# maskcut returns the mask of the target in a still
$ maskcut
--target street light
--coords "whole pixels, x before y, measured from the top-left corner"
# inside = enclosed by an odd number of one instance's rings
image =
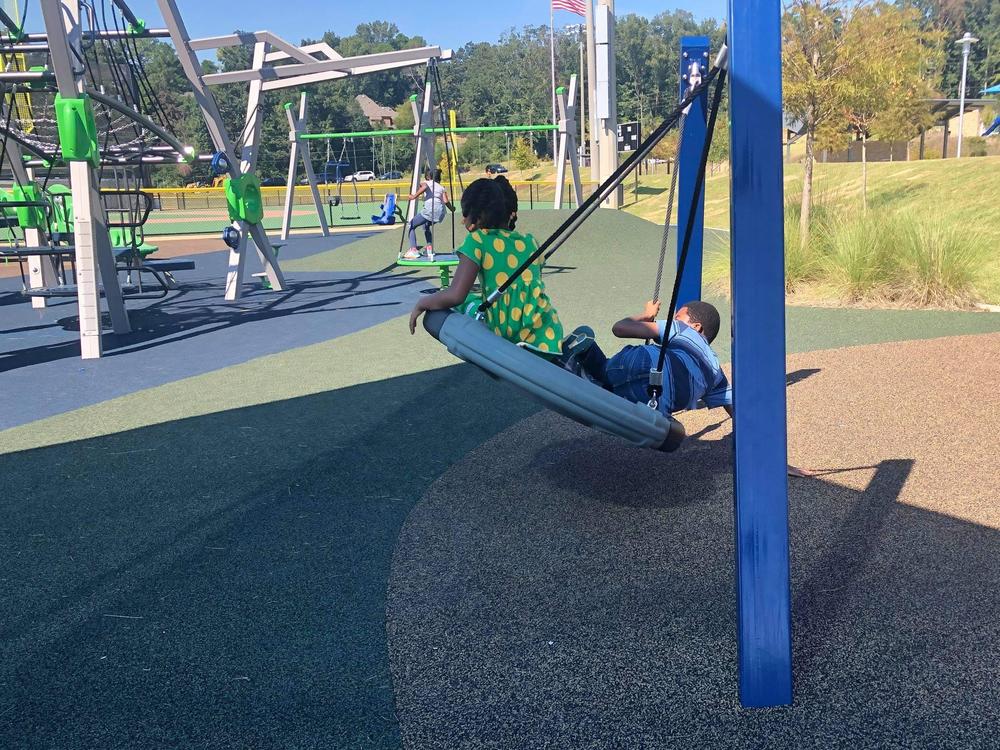
[[[966,31],[962,38],[954,42],[962,46],[962,68],[960,98],[959,127],[957,149],[957,158],[961,158],[962,152],[963,133],[966,83],[968,60],[972,44],[980,41]]]

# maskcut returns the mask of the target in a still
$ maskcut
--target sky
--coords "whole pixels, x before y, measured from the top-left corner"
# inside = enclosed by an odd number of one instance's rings
[[[350,34],[359,23],[376,20],[393,21],[407,36],[422,35],[429,43],[448,48],[457,48],[470,41],[496,41],[503,32],[512,27],[549,24],[549,6],[547,0],[507,0],[491,3],[487,0],[436,0],[405,3],[395,2],[371,3],[334,0],[322,3],[311,0],[287,0],[275,3],[271,0],[175,0],[192,37],[220,35],[238,28],[252,31],[267,29],[295,43],[306,37],[315,38],[328,29],[343,35]],[[726,11],[726,0],[692,0],[688,3],[664,2],[660,0],[616,0],[616,15],[632,13],[649,16],[680,7],[691,11],[696,18],[723,17]],[[129,6],[151,26],[159,26],[162,19],[155,0],[129,0]],[[564,11],[556,11],[556,27],[579,22],[580,17]],[[497,13],[484,12],[494,6]]]

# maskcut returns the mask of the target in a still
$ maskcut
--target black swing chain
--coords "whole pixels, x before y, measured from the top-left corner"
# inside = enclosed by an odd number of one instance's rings
[[[436,62],[434,62],[432,74],[439,107],[440,117],[444,143],[446,163],[448,171],[449,197],[454,201],[455,197],[454,186],[454,178],[457,174],[460,188],[464,193],[464,187],[458,165],[457,158],[457,145],[454,139],[454,135],[449,128],[440,75]],[[455,217],[453,211],[451,217],[451,248],[453,253],[456,243]],[[452,162],[453,156],[455,160],[454,166]]]
[[[681,281],[685,267],[693,233],[697,213],[695,209],[704,188],[708,159],[725,83],[725,69],[719,72],[710,110],[706,136],[700,157],[698,170],[695,180],[695,189],[692,195],[679,256],[667,315],[664,319],[667,323],[659,344],[659,353],[656,366],[650,370],[649,403],[650,408],[657,409],[659,400],[663,393],[662,376],[669,341],[667,335],[677,307]]]
[[[571,214],[547,239],[511,273],[507,280],[491,293],[478,307],[476,317],[482,319],[487,311],[495,302],[538,258],[543,256],[547,260],[626,178],[641,160],[645,159],[655,146],[678,121],[690,104],[715,81],[723,69],[717,65],[709,71],[700,84],[691,89],[673,111],[613,173],[589,196]]]

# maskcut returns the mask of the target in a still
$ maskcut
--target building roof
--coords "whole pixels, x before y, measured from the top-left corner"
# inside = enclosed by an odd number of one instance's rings
[[[930,106],[932,116],[935,118],[934,123],[939,125],[949,121],[958,115],[960,111],[961,100],[957,98],[952,99],[933,99],[925,100]],[[966,98],[964,102],[966,111],[973,109],[981,109],[995,104],[994,100],[982,99]]]
[[[356,95],[356,99],[364,114],[370,120],[381,120],[387,118],[391,119],[395,117],[395,109],[379,105],[367,95]]]

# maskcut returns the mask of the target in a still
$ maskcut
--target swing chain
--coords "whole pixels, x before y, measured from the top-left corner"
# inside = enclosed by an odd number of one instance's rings
[[[671,297],[666,318],[667,323],[660,339],[657,363],[650,369],[650,383],[649,387],[650,403],[657,401],[662,393],[662,373],[665,363],[668,340],[669,327],[676,311],[682,276],[685,268],[696,216],[695,206],[701,198],[705,183],[705,176],[709,152],[712,142],[726,77],[726,67],[717,67],[718,74],[716,80],[715,89],[710,107],[705,139],[701,150],[695,182],[678,260]],[[724,48],[720,53],[719,60],[725,61]],[[654,372],[658,377],[660,383],[654,384]]]

